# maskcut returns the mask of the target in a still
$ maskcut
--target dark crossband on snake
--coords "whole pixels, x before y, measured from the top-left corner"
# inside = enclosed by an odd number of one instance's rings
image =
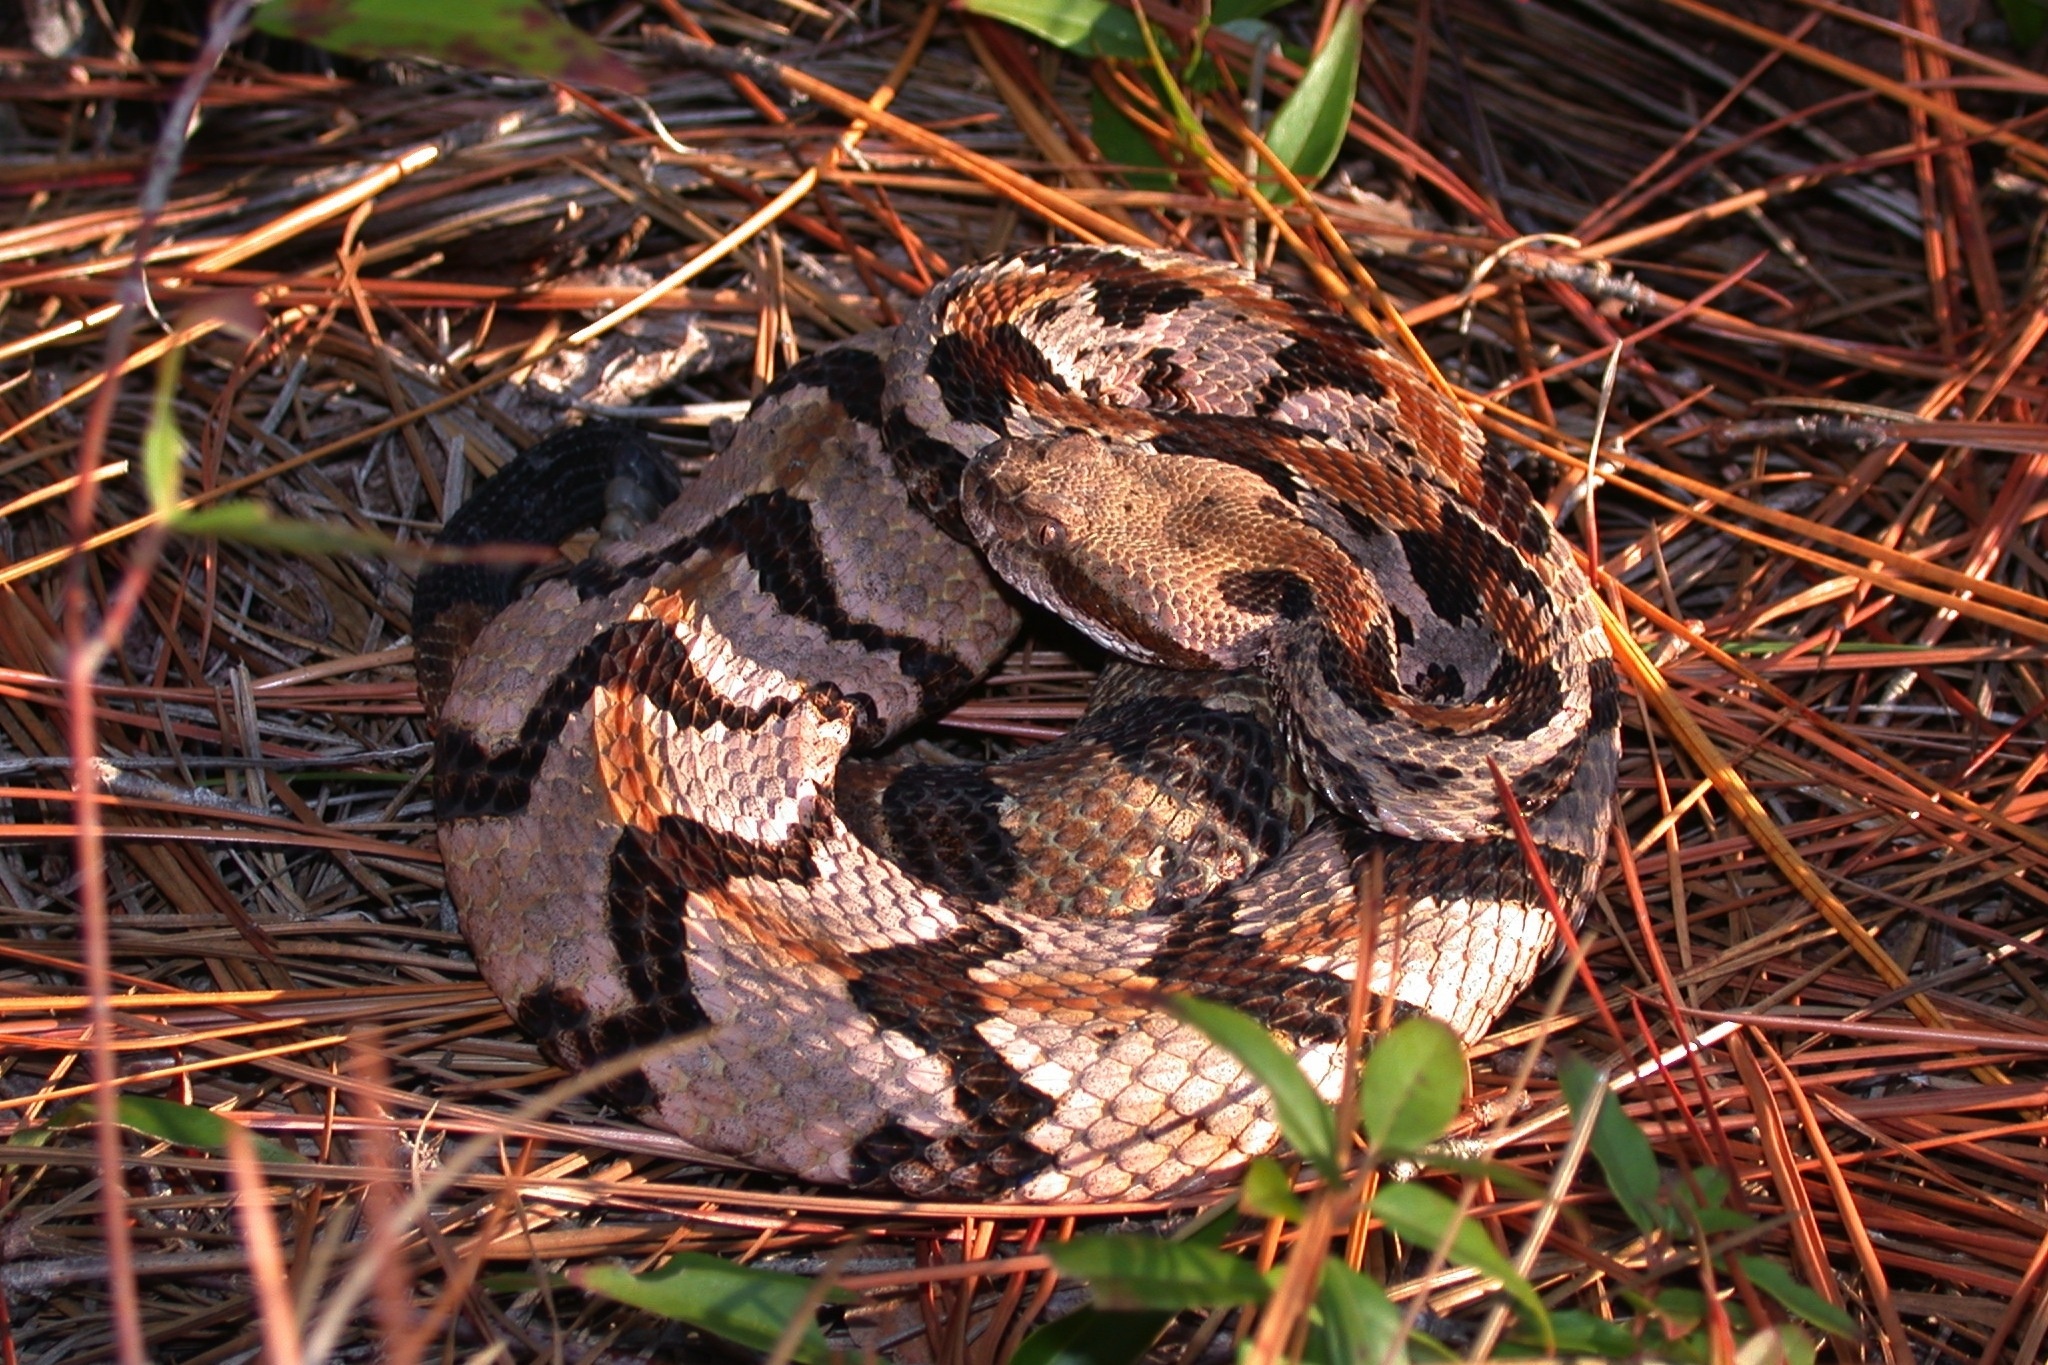
[[[819,352],[763,393],[722,452],[682,488],[645,439],[618,425],[573,426],[518,457],[449,519],[442,544],[553,543],[598,523],[621,531],[586,561],[522,595],[515,571],[450,562],[422,574],[414,607],[421,687],[436,728],[436,812],[449,889],[484,976],[518,1021],[569,1069],[632,1052],[640,1065],[602,1096],[712,1153],[809,1180],[936,1198],[1098,1200],[1170,1196],[1228,1176],[1280,1140],[1271,1101],[1234,1058],[1162,1006],[1171,993],[1199,994],[1248,1012],[1280,1038],[1327,1097],[1340,1090],[1351,982],[1478,1039],[1543,964],[1555,925],[1498,796],[1501,773],[1567,914],[1584,911],[1606,846],[1618,758],[1619,685],[1587,580],[1540,506],[1458,406],[1354,323],[1233,267],[1164,251],[1055,246],[989,260],[942,281],[900,325]],[[1065,620],[1113,656],[1073,731],[995,762],[908,761],[891,743],[948,708],[1004,657],[1025,598]],[[1377,855],[1386,877],[1376,956],[1360,968],[1357,886]]]

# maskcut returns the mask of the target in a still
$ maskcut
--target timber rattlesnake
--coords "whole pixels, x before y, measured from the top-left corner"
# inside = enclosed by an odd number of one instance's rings
[[[492,988],[566,1066],[645,1047],[640,1069],[606,1095],[708,1150],[812,1179],[933,1196],[1101,1199],[1166,1195],[1228,1173],[1278,1140],[1270,1102],[1229,1055],[1159,1008],[1160,991],[1200,993],[1247,1010],[1280,1035],[1326,1095],[1339,1088],[1361,866],[1383,852],[1389,885],[1370,985],[1476,1039],[1537,970],[1554,924],[1499,807],[1490,758],[1516,793],[1566,912],[1582,912],[1605,848],[1618,753],[1618,684],[1584,576],[1535,501],[1460,410],[1353,324],[1226,266],[1164,252],[1057,246],[995,260],[949,277],[900,326],[823,351],[766,391],[725,449],[681,495],[644,440],[622,427],[572,427],[524,454],[451,517],[442,543],[554,542],[614,511],[658,518],[515,603],[515,572],[446,564],[423,574],[414,608],[422,687],[437,725],[437,816],[451,891]],[[1118,654],[1071,735],[996,763],[913,764],[865,755],[945,707],[1001,658],[1018,622],[989,567]]]

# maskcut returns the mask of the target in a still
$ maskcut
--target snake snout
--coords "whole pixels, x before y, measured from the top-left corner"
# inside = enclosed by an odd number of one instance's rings
[[[961,507],[968,526],[987,551],[1000,545],[1051,551],[1067,541],[1071,509],[1055,483],[1060,462],[1056,449],[1060,444],[1010,438],[989,444],[969,462],[961,474]]]

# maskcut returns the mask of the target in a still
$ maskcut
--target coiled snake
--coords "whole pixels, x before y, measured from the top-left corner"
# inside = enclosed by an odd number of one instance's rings
[[[1618,755],[1618,683],[1584,577],[1541,509],[1463,413],[1352,323],[1226,266],[1164,252],[1056,246],[995,260],[949,277],[900,326],[823,351],[764,392],[727,447],[682,494],[643,439],[618,426],[572,427],[526,452],[451,517],[442,543],[554,542],[605,517],[653,521],[515,602],[516,572],[450,563],[423,573],[414,607],[422,686],[437,727],[437,817],[450,888],[487,981],[565,1066],[644,1048],[639,1069],[606,1095],[708,1150],[810,1179],[933,1196],[1083,1200],[1166,1195],[1228,1173],[1278,1140],[1270,1103],[1228,1054],[1160,1008],[1163,992],[1199,993],[1248,1011],[1278,1033],[1327,1095],[1339,1088],[1361,866],[1383,853],[1388,885],[1369,986],[1476,1039],[1539,968],[1554,927],[1497,799],[1495,767],[1511,786],[1565,909],[1582,911],[1604,851]],[[1000,577],[1116,655],[1070,735],[993,764],[892,759],[887,742],[946,707],[1003,656],[1019,619]]]

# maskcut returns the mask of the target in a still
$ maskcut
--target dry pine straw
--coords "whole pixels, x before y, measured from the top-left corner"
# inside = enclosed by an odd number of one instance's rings
[[[801,60],[808,98],[645,54],[646,106],[439,69],[343,67],[271,42],[230,47],[156,221],[138,212],[149,151],[200,30],[149,27],[116,44],[89,18],[85,57],[0,52],[11,158],[0,166],[0,722],[9,820],[0,854],[0,1126],[20,1138],[0,1187],[8,1359],[85,1362],[114,1352],[122,1320],[153,1359],[230,1360],[312,1329],[353,1267],[381,1269],[340,1344],[387,1340],[394,1359],[502,1340],[516,1358],[686,1349],[677,1331],[574,1291],[522,1292],[478,1277],[699,1249],[842,1275],[866,1303],[843,1319],[856,1341],[899,1358],[994,1361],[1054,1291],[1034,1246],[1073,1225],[1030,1209],[920,1207],[814,1193],[689,1163],[671,1140],[573,1100],[546,1117],[514,1112],[558,1078],[480,987],[442,900],[407,637],[408,566],[370,554],[303,555],[150,536],[134,477],[149,385],[132,376],[93,426],[116,291],[144,235],[154,315],[133,330],[131,371],[187,343],[175,414],[189,440],[188,495],[256,495],[283,513],[420,542],[456,497],[557,417],[511,400],[504,377],[633,293],[585,272],[630,261],[654,280],[718,242],[727,252],[641,316],[664,346],[689,330],[714,367],[631,404],[680,457],[706,455],[705,427],[796,354],[882,321],[947,268],[1071,224],[1218,253],[1274,252],[1273,273],[1312,289],[1373,276],[1447,375],[1474,394],[1577,540],[1596,546],[1601,585],[1635,643],[1621,846],[1584,932],[1585,974],[1545,1021],[1538,989],[1474,1058],[1480,1117],[1494,1114],[1530,1041],[1638,1063],[1732,1016],[1742,1026],[1625,1095],[1668,1162],[1728,1170],[1771,1255],[1858,1315],[1871,1359],[2036,1362],[2048,1327],[2043,960],[2044,476],[2043,77],[2017,66],[1994,21],[1916,0],[1881,21],[1817,0],[1720,10],[1701,0],[1392,3],[1372,15],[1353,135],[1315,207],[1262,227],[1206,173],[1136,190],[1089,163],[1086,71],[999,28],[944,17],[866,140],[834,152],[850,109],[921,39],[916,11],[794,1],[685,13],[666,0],[583,13],[631,54],[646,22]],[[105,798],[108,1054],[136,1091],[228,1110],[318,1165],[267,1172],[268,1204],[237,1203],[230,1161],[127,1138],[121,1175],[140,1291],[111,1301],[92,1137],[43,1125],[90,1089],[89,881],[78,864],[63,676],[67,581],[94,620],[140,590],[93,698]],[[1628,1291],[1697,1282],[1684,1247],[1642,1244],[1597,1180],[1584,1176],[1534,1266],[1553,1301],[1602,1312]],[[949,722],[952,743],[1028,741],[1073,716],[1091,667],[1050,633]],[[268,325],[246,345],[190,306],[216,290],[255,291]],[[1454,1336],[1485,1316],[1482,1285],[1408,1279]],[[1558,1121],[1519,1128],[1501,1158],[1543,1182],[1567,1132]],[[1511,1248],[1531,1225],[1532,1204],[1482,1187],[1473,1211]],[[1361,1226],[1351,1253],[1397,1281],[1424,1259]],[[808,166],[817,183],[768,224],[733,233]],[[89,550],[72,547],[73,476],[90,457]],[[1107,94],[1153,120],[1143,83],[1103,71]],[[1585,450],[1598,427],[1607,464],[1588,498]],[[1544,1112],[1556,1091],[1540,1067],[1521,1114]],[[1212,49],[1241,77],[1243,48],[1218,33]],[[433,1181],[422,1217],[394,1210]]]

